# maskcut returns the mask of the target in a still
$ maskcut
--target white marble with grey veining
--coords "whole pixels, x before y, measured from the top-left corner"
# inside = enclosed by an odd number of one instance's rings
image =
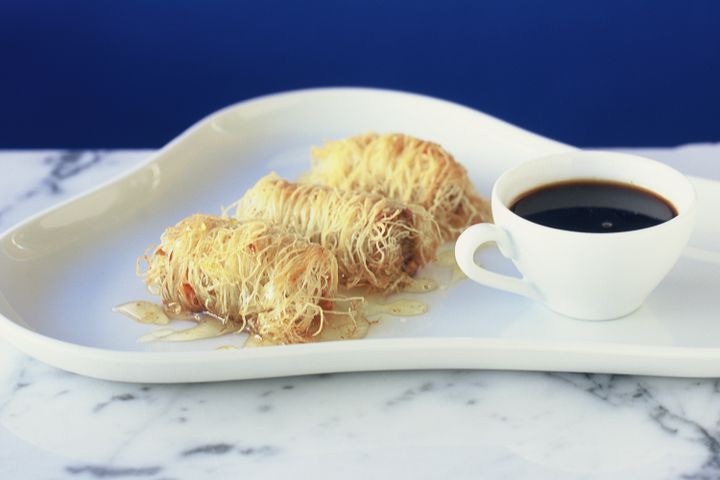
[[[720,379],[675,379],[606,375],[471,371],[387,372],[327,375],[194,385],[147,385],[114,383],[81,377],[52,368],[25,356],[0,339],[0,479],[146,479],[153,480],[263,478],[385,478],[682,479],[720,479]],[[38,211],[95,186],[141,161],[150,151],[0,151],[0,231]],[[720,145],[694,145],[679,148],[636,151],[668,162],[688,173],[709,175],[720,179]]]

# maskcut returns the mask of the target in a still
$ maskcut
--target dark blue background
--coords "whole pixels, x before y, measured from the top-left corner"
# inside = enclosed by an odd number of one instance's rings
[[[530,0],[486,1],[274,1],[54,1],[0,0],[0,147],[156,147],[162,145],[199,118],[230,103],[271,92],[314,86],[351,85],[384,87],[414,91],[461,102],[550,137],[583,146],[634,145],[672,145],[689,141],[720,141],[720,1],[546,1]]]

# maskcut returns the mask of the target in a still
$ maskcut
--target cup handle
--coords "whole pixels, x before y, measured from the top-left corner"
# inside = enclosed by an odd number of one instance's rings
[[[484,244],[495,241],[502,255],[513,260],[515,256],[513,245],[506,231],[495,224],[484,223],[474,225],[465,230],[456,241],[455,250],[456,261],[463,273],[476,282],[498,289],[525,296],[535,300],[541,300],[541,295],[533,284],[523,278],[523,279],[496,273],[477,265],[474,260],[474,255],[477,249]]]

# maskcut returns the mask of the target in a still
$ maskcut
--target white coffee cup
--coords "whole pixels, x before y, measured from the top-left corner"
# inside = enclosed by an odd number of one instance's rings
[[[540,301],[558,313],[583,320],[603,320],[622,317],[635,311],[672,268],[687,243],[693,227],[696,200],[693,186],[685,176],[664,164],[635,155],[596,151],[572,151],[531,160],[507,171],[495,182],[491,197],[494,224],[480,224],[469,227],[457,240],[455,252],[458,265],[469,278],[481,284],[519,294]],[[649,190],[669,201],[677,211],[677,216],[663,223],[648,228],[614,233],[588,233],[557,229],[532,222],[512,212],[510,208],[520,196],[541,186],[570,180],[586,180],[619,182]],[[496,273],[479,266],[474,259],[477,248],[495,241],[502,254],[513,261],[523,278],[517,278]]]

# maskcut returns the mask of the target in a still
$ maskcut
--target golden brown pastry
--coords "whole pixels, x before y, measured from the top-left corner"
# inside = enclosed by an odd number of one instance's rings
[[[322,246],[310,242],[298,235],[272,226],[262,220],[244,221],[204,215],[192,215],[162,233],[160,245],[149,255],[144,258],[149,268],[142,274],[151,291],[161,295],[168,309],[177,312],[208,312],[226,322],[236,322],[239,330],[245,327],[272,343],[295,343],[308,341],[322,329],[327,312],[332,310],[336,295],[338,278],[337,263],[333,254]]]
[[[475,223],[491,221],[491,216],[488,201],[480,197],[475,191],[463,166],[439,145],[402,134],[379,135],[371,133],[341,140],[328,142],[323,146],[312,150],[312,170],[302,178],[303,182],[326,185],[348,190],[381,194],[406,203],[413,203],[422,206],[433,216],[440,228],[444,240],[453,240],[467,227]]]
[[[395,291],[409,283],[418,268],[433,260],[440,240],[439,229],[430,214],[421,207],[391,200],[381,195],[355,192],[325,186],[291,183],[271,173],[262,179],[235,204],[234,217],[241,219],[263,219],[289,229],[326,248],[337,257],[341,285],[349,288],[362,287],[385,293]]]

